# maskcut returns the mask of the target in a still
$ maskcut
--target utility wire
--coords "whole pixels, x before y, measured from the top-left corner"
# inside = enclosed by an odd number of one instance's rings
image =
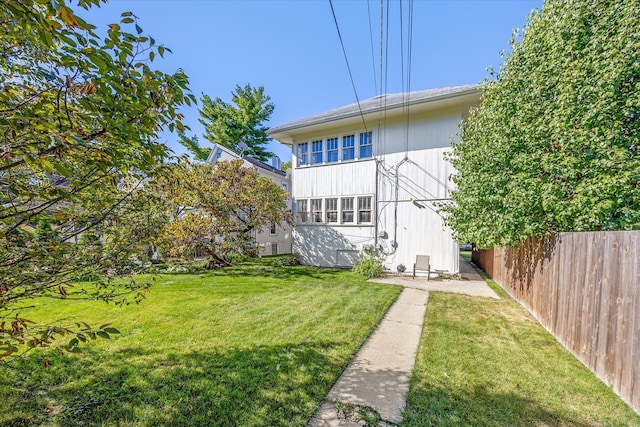
[[[413,0],[408,0],[408,4],[409,8],[408,13],[408,25],[407,48],[407,81],[406,104],[406,131],[407,135],[406,146],[407,153],[409,143],[408,139],[409,127],[410,102],[411,92],[411,76],[412,54],[412,46],[413,18],[413,8],[414,4]]]
[[[339,38],[343,52],[349,75],[352,85],[356,99],[358,107],[365,131],[367,131],[367,129],[364,117],[355,85],[353,77],[347,56],[345,48],[342,37],[340,32],[338,23],[333,5],[332,0],[329,0],[329,2],[334,20],[336,28]]]
[[[371,54],[372,59],[373,77],[375,93],[377,95],[378,93],[376,73],[375,55],[374,52],[373,37],[371,19],[371,13],[369,1],[371,0],[367,0],[368,17],[369,25],[370,38]]]
[[[403,1],[401,0],[399,2],[400,28],[400,47],[401,69],[401,87],[403,92],[402,95],[403,102],[402,107],[404,122],[404,137],[405,159],[408,157],[409,139],[409,128],[408,115],[409,111],[408,98],[408,90],[405,84],[405,80],[404,57],[405,53],[404,44],[404,29],[403,24],[404,18],[402,5]]]

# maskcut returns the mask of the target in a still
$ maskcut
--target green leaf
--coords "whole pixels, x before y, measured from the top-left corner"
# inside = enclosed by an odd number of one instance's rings
[[[79,342],[78,338],[72,338],[67,345],[68,352],[69,351],[74,351],[79,344]]]
[[[26,163],[31,164],[32,164],[35,162],[35,158],[30,154],[27,153],[23,155],[23,159],[24,159]]]
[[[67,137],[76,143],[85,146],[89,144],[83,139],[76,136],[71,135]]]
[[[53,172],[53,167],[50,161],[44,158],[38,158],[38,161],[46,172],[51,173]]]
[[[72,173],[62,162],[54,161],[53,164],[54,169],[60,174],[66,178],[70,178],[72,177]]]
[[[96,334],[97,336],[105,339],[111,339],[110,335],[108,333],[103,330],[100,330],[96,332]]]

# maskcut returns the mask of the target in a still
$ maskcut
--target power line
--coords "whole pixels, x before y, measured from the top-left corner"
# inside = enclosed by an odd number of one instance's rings
[[[365,132],[367,129],[364,117],[355,85],[353,77],[347,56],[346,51],[340,31],[338,23],[333,5],[332,0],[329,0],[329,2],[334,20],[336,28],[339,38],[343,52],[349,75],[352,85],[356,99],[361,118],[364,126]]]
[[[408,0],[407,23],[407,57],[406,88],[404,85],[404,46],[402,42],[404,33],[403,30],[402,25],[404,18],[402,12],[402,0],[400,0],[400,7],[401,41],[402,73],[402,83],[404,92],[403,97],[403,109],[405,124],[405,156],[407,155],[409,147],[409,120],[410,108],[411,86],[412,45],[413,43],[413,20],[414,4],[413,0]]]
[[[373,42],[373,37],[371,21],[371,13],[369,1],[371,0],[367,0],[368,17],[369,25],[370,38],[371,54],[372,59],[373,77],[375,93],[378,94],[377,81],[376,75],[375,58]]]

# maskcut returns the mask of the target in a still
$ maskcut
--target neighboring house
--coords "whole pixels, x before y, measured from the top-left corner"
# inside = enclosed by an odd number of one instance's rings
[[[385,266],[394,272],[401,263],[409,272],[418,254],[431,256],[431,269],[441,269],[453,273],[459,271],[459,247],[437,210],[437,203],[449,199],[453,183],[448,179],[455,170],[443,157],[456,137],[460,122],[472,106],[479,104],[480,94],[477,85],[469,85],[380,96],[272,128],[268,132],[273,138],[292,148],[292,191],[295,225],[293,232],[293,251],[299,254],[304,264],[324,266],[352,266],[365,252],[375,250],[382,255]]]
[[[280,163],[279,158],[275,157],[273,166],[249,157],[242,156],[230,149],[217,144],[214,144],[207,161],[214,164],[218,161],[230,161],[239,159],[243,159],[245,167],[254,168],[260,176],[266,177],[272,180],[284,189],[286,193],[290,194],[291,184],[291,180],[288,174],[280,170]],[[282,224],[272,224],[267,230],[252,231],[260,256],[282,254],[292,252],[291,243],[291,231],[292,227],[288,224],[284,223]],[[286,203],[291,210],[291,200],[289,196]]]

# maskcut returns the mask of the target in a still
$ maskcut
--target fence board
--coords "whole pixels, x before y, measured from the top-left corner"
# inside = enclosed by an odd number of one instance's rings
[[[523,305],[568,349],[627,402],[636,412],[640,412],[640,231],[620,231],[612,232],[561,233],[539,239],[533,237],[516,249],[493,249],[473,251],[473,261]]]

